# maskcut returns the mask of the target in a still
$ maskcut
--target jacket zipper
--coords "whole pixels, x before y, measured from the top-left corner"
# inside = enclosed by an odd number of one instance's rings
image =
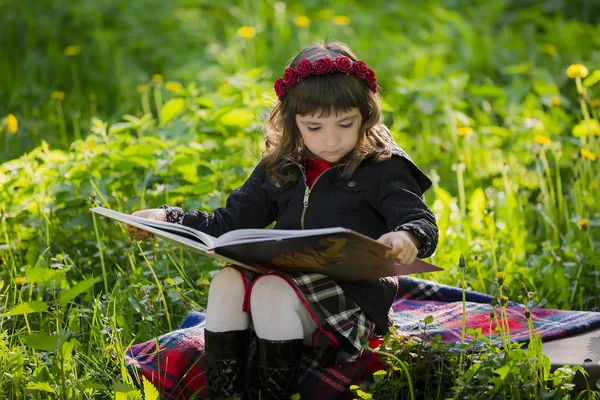
[[[332,169],[336,168],[336,166],[331,167],[322,172],[315,180],[310,188],[307,183],[307,178],[305,173],[302,167],[298,163],[293,163],[299,167],[304,178],[305,190],[303,201],[303,210],[301,216],[301,229],[303,230],[305,229],[304,225],[304,221],[306,212],[309,205],[309,197],[312,190],[317,182],[323,174]]]

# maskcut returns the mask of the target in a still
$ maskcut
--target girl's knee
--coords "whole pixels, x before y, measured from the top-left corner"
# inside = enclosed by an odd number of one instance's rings
[[[260,305],[268,305],[270,309],[277,307],[284,304],[287,305],[294,304],[298,300],[296,294],[288,282],[283,278],[276,275],[268,275],[266,276],[258,277],[253,284],[250,296],[251,308],[253,304]]]
[[[235,292],[245,293],[245,286],[243,277],[241,272],[235,268],[231,267],[226,267],[216,273],[211,282],[209,291],[216,291],[228,293]]]

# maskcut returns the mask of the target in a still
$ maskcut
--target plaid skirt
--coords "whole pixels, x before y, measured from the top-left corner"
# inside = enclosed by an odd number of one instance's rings
[[[233,266],[229,266],[241,271],[246,289],[246,299],[244,303],[244,309],[249,311],[249,299],[252,283],[258,277],[268,275],[276,275],[287,281],[295,291],[306,308],[317,324],[317,329],[313,335],[313,349],[318,358],[325,364],[334,361],[340,364],[354,361],[360,357],[362,349],[359,337],[359,329],[367,339],[376,336],[376,323],[366,315],[358,305],[344,293],[343,289],[331,278],[325,275],[316,273],[288,272],[275,272],[267,274],[259,274],[244,268]]]

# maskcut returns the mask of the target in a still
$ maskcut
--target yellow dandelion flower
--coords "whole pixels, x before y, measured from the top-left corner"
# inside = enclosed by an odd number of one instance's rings
[[[175,202],[177,205],[181,205],[183,203],[184,199],[184,197],[182,196],[178,196],[175,201]]]
[[[591,161],[595,161],[597,159],[597,155],[593,152],[582,148],[580,151],[581,156]]]
[[[165,85],[165,89],[170,92],[179,92],[183,90],[184,88],[182,84],[178,82],[172,81],[168,81]]]
[[[69,46],[64,49],[64,54],[67,56],[74,56],[78,55],[81,51],[81,50],[80,46],[74,45],[70,45],[72,46]]]
[[[143,84],[141,84],[137,86],[137,92],[140,93],[147,93],[148,91],[148,86]]]
[[[587,229],[587,228],[589,224],[589,219],[582,219],[576,222],[576,223],[579,228],[584,230]]]
[[[26,282],[26,278],[24,277],[17,277],[14,282],[17,289],[18,290],[19,290],[24,286]]]
[[[588,70],[584,65],[580,64],[573,64],[568,67],[567,71],[567,75],[571,78],[579,77],[580,78],[585,78],[588,74]]]
[[[295,25],[301,28],[307,28],[310,24],[311,21],[310,20],[307,16],[303,15],[298,15],[300,16],[295,17],[294,22]]]
[[[534,141],[539,144],[542,145],[546,145],[551,143],[552,142],[550,138],[546,136],[542,135],[535,135],[534,137]]]
[[[595,128],[593,132],[595,136],[600,136],[600,128]]]
[[[56,100],[63,101],[65,97],[65,93],[61,91],[53,91],[51,95],[51,99]]]
[[[504,271],[502,271],[497,273],[496,277],[499,285],[502,285],[506,279],[507,277],[507,273]]]
[[[463,163],[467,160],[466,159],[465,155],[461,154],[458,159],[459,159],[459,162]]]
[[[560,97],[559,97],[555,95],[551,97],[550,101],[553,106],[560,106],[562,102],[561,101]]]
[[[461,127],[457,129],[457,134],[464,137],[465,136],[473,134],[473,129],[470,127]]]
[[[6,119],[7,123],[7,127],[8,131],[12,134],[16,133],[18,129],[18,120],[13,114],[9,114]]]
[[[156,83],[163,83],[164,79],[164,77],[160,74],[154,74],[152,78],[152,81]]]
[[[551,44],[542,44],[539,46],[539,50],[543,53],[545,53],[551,55],[556,55],[558,52],[555,46]]]
[[[236,31],[237,35],[243,38],[247,39],[251,39],[255,37],[256,33],[256,32],[255,28],[248,26],[245,26],[241,27]]]
[[[350,24],[351,20],[348,16],[341,15],[337,15],[333,17],[333,21],[334,25],[344,26]]]
[[[328,9],[323,9],[318,13],[318,17],[321,19],[323,19],[327,20],[333,17],[333,13],[332,10]]]

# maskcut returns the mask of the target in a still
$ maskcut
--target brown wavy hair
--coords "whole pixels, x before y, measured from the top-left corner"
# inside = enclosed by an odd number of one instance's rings
[[[395,143],[388,128],[380,122],[382,114],[378,95],[372,92],[365,82],[355,76],[338,73],[329,74],[310,76],[292,86],[282,100],[277,101],[266,122],[266,148],[262,160],[265,165],[267,178],[275,183],[284,184],[297,177],[294,175],[284,174],[283,169],[293,163],[301,162],[308,152],[304,145],[296,120],[296,115],[326,117],[332,113],[347,112],[354,108],[359,108],[362,118],[357,147],[337,163],[340,164],[339,177],[349,179],[367,155],[373,154],[377,161],[390,158]],[[313,62],[319,58],[328,57],[333,60],[340,55],[355,61],[359,60],[349,47],[341,42],[317,42],[303,49],[289,65],[295,69],[304,58]]]

